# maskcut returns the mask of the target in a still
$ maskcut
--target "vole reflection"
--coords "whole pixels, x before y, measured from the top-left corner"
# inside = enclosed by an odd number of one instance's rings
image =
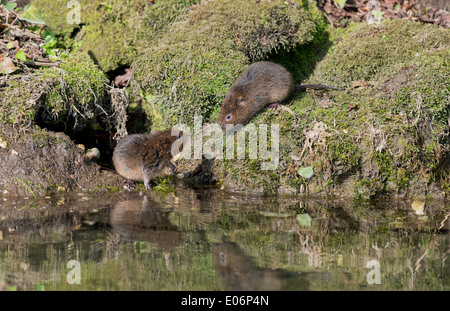
[[[310,279],[323,276],[316,273],[301,273],[278,269],[274,270],[256,267],[252,261],[236,243],[221,243],[214,245],[213,262],[218,275],[221,279],[226,290],[261,291],[269,290],[273,291],[300,290],[308,290],[310,286]]]
[[[143,241],[157,244],[163,252],[172,252],[183,241],[181,233],[176,225],[171,224],[169,217],[171,210],[162,208],[159,204],[145,197],[141,200],[130,200],[119,202],[115,205],[110,214],[110,222],[113,231],[119,234],[122,240],[137,241]]]

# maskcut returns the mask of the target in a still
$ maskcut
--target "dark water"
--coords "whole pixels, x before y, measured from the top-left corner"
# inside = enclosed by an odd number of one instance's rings
[[[421,202],[384,202],[372,203],[337,200],[304,200],[296,198],[260,198],[225,194],[215,190],[195,190],[177,189],[174,193],[164,194],[153,191],[144,196],[137,194],[97,195],[81,194],[71,197],[60,197],[0,203],[0,290],[287,290],[450,290],[450,245],[449,224],[450,206],[444,202],[426,202],[422,213]]]

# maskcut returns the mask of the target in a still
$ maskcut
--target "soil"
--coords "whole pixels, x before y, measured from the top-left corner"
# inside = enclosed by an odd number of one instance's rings
[[[23,132],[7,125],[0,125],[0,192],[4,198],[20,196],[29,198],[50,195],[60,192],[73,191],[85,189],[92,190],[108,190],[120,187],[123,179],[116,174],[105,170],[100,170],[100,166],[92,161],[85,155],[83,150],[78,146],[65,134],[44,130],[31,129]]]

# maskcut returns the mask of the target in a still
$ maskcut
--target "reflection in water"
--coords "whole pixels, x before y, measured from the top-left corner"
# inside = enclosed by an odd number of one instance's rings
[[[118,233],[123,241],[142,241],[157,244],[164,255],[164,259],[166,267],[169,271],[173,271],[173,267],[169,259],[172,251],[183,242],[181,233],[177,227],[171,223],[168,217],[172,211],[162,209],[156,202],[151,200],[145,195],[142,200],[127,200],[116,203],[110,214],[110,222],[113,233]]]
[[[127,200],[116,203],[110,213],[110,223],[112,227],[112,232],[120,235],[123,240],[130,241],[143,241],[157,244],[163,252],[172,252],[176,247],[182,243],[182,236],[177,226],[172,224],[169,219],[171,210],[161,208],[157,203],[144,196],[142,200]]]
[[[149,192],[143,197],[136,193],[124,194],[115,199],[78,197],[29,203],[0,202],[0,290],[236,290],[450,290],[450,259],[449,209],[445,203],[426,203],[418,216],[411,202],[391,202],[377,205],[367,202],[355,202],[293,199],[289,198],[261,198],[226,195],[218,191],[177,189],[175,193],[164,195],[155,191]],[[71,259],[80,262],[81,285],[72,285],[67,283],[67,264]],[[381,284],[375,285],[369,284],[367,263],[374,260],[379,263]],[[310,219],[304,223],[297,219]]]
[[[250,258],[234,243],[219,243],[214,245],[213,260],[218,276],[224,284],[227,290],[261,291],[274,290],[278,291],[297,290],[308,290],[310,283],[308,278],[311,276],[315,277],[313,273],[300,273],[288,271],[280,269],[265,269],[256,267]]]

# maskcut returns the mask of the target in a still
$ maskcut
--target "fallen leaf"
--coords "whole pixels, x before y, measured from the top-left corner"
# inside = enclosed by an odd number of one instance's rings
[[[2,0],[1,3],[7,10],[12,11],[16,8],[17,4],[16,2],[7,2]]]
[[[320,100],[319,100],[317,104],[320,107],[326,109],[332,107],[334,103],[333,101],[327,98],[325,98]]]
[[[347,0],[334,0],[334,1],[340,8],[344,8],[345,5]]]
[[[9,50],[15,47],[14,42],[12,41],[10,41],[6,46],[7,49]]]
[[[346,110],[349,111],[353,110],[354,108],[356,110],[358,106],[356,105],[347,105],[347,106]]]
[[[9,57],[3,57],[0,68],[0,74],[9,74],[17,70],[17,68]]]
[[[300,214],[298,215],[297,215],[296,219],[300,226],[309,227],[311,226],[312,218],[308,215],[310,214]]]
[[[362,80],[353,81],[351,85],[351,88],[355,88],[360,87],[367,89],[368,87],[367,82],[365,80],[361,79]]]
[[[15,55],[17,59],[24,62],[27,61],[27,56],[26,56],[24,51],[23,50],[19,50],[16,54],[17,55]]]
[[[307,167],[303,167],[299,168],[298,172],[300,176],[301,176],[308,179],[311,178],[314,174],[313,170],[313,166],[309,166]]]
[[[41,10],[32,4],[28,4],[24,9],[24,11],[19,15],[19,19],[27,21],[31,23],[40,24],[45,24],[45,22],[42,17]]]

